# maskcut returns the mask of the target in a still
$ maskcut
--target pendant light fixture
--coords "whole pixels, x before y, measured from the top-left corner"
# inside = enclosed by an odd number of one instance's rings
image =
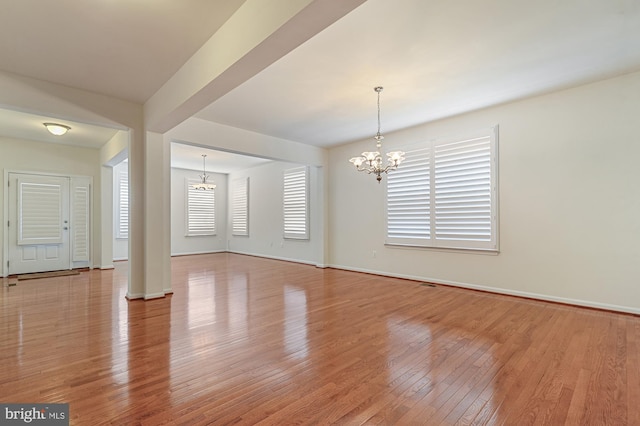
[[[380,152],[382,139],[384,139],[380,132],[380,97],[383,87],[379,86],[373,89],[377,94],[377,113],[378,127],[377,132],[374,138],[376,141],[376,151],[368,152],[363,152],[361,156],[351,158],[349,161],[355,166],[357,171],[364,171],[375,176],[379,184],[382,179],[381,174],[386,173],[397,168],[400,163],[404,160],[404,152],[400,151],[393,151],[386,154],[388,163],[383,165],[383,159]]]
[[[205,162],[207,154],[202,154],[203,160],[203,174],[199,176],[201,180],[201,182],[192,185],[192,188],[196,190],[212,190],[216,188],[215,184],[208,183],[207,180],[209,177],[206,173],[206,171]]]

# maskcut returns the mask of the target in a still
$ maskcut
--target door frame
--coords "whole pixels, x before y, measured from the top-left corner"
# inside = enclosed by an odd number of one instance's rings
[[[7,277],[9,272],[7,262],[9,259],[9,236],[7,223],[9,219],[9,192],[8,188],[9,180],[9,174],[22,174],[59,177],[66,177],[70,179],[70,183],[74,178],[88,179],[91,190],[89,192],[89,218],[90,222],[89,229],[89,259],[86,266],[93,270],[93,257],[94,225],[95,215],[93,206],[94,194],[93,176],[81,175],[40,171],[36,171],[15,169],[5,169],[3,175],[3,221],[1,225],[3,229],[2,273],[1,277]],[[72,242],[70,237],[69,252],[70,250],[70,266],[74,268],[72,255],[73,247]],[[72,194],[70,192],[69,202],[71,207],[73,200]]]

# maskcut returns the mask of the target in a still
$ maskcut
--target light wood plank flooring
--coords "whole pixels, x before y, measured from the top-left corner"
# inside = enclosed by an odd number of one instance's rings
[[[127,263],[119,263],[113,271],[86,271],[76,276],[20,281],[16,287],[3,286],[0,304],[0,402],[70,402],[71,425],[239,424],[244,425],[328,424],[439,425],[467,424],[544,425],[640,425],[640,318],[631,316],[439,286],[431,287],[410,281],[225,253],[173,258],[173,296],[151,301],[126,301]]]

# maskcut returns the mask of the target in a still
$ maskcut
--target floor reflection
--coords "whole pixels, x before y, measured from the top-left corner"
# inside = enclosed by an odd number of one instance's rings
[[[216,285],[215,275],[204,272],[190,272],[187,276],[187,284],[186,288],[188,300],[188,309],[186,309],[187,319],[187,326],[191,329],[210,324],[216,321],[216,315],[224,315],[226,311],[224,303],[221,310],[217,302],[222,299],[223,294],[218,295],[221,297],[216,297],[216,292],[221,292]]]
[[[438,324],[438,333],[432,333],[432,326],[428,320],[392,316],[386,321],[389,338],[389,346],[387,354],[387,364],[389,368],[388,382],[390,386],[395,385],[399,391],[420,401],[414,408],[404,415],[404,421],[417,422],[428,418],[436,424],[455,424],[460,418],[464,418],[469,405],[467,400],[480,401],[493,411],[489,396],[494,394],[493,379],[500,364],[496,362],[493,353],[496,341],[489,336],[485,337],[462,327],[455,327]]]
[[[307,319],[307,297],[306,292],[291,285],[285,285],[284,294],[284,300],[285,304],[284,311],[284,338],[285,352],[297,358],[306,358],[308,354]]]

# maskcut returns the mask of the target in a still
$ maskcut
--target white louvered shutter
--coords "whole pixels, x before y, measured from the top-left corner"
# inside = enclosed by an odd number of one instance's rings
[[[387,179],[387,244],[463,249],[498,250],[498,196],[497,183],[498,163],[497,144],[498,126],[461,137],[431,141],[413,149],[406,149],[406,160],[395,170],[390,172]]]
[[[284,227],[284,238],[291,239],[309,239],[309,222],[308,218],[309,212],[308,204],[309,198],[309,180],[308,167],[298,167],[290,169],[284,171],[283,184],[283,205]]]
[[[90,261],[90,255],[90,183],[88,179],[80,178],[72,178],[72,200],[71,219],[72,241],[72,261]]]
[[[186,229],[187,236],[215,235],[216,231],[215,224],[215,189],[211,190],[197,190],[191,186],[201,182],[198,180],[186,179],[186,187],[187,201],[186,199],[187,212],[186,216],[187,220]]]
[[[435,234],[437,240],[449,241],[482,242],[490,242],[492,238],[491,140],[488,136],[438,144],[434,147],[435,159]]]
[[[62,217],[63,189],[60,184],[46,183],[24,182],[18,177],[18,234],[17,245],[49,244],[59,244],[63,243]]]
[[[116,176],[117,196],[118,194],[117,200],[118,204],[116,212],[116,238],[127,239],[128,237],[129,196],[128,191],[128,171],[126,170],[118,170]]]
[[[249,236],[249,178],[248,178],[237,179],[233,181],[232,196],[232,235],[239,236]]]
[[[387,178],[387,243],[395,244],[422,245],[431,238],[430,213],[430,148],[419,148],[421,149],[410,150],[405,153],[405,160],[398,169],[391,171]]]

